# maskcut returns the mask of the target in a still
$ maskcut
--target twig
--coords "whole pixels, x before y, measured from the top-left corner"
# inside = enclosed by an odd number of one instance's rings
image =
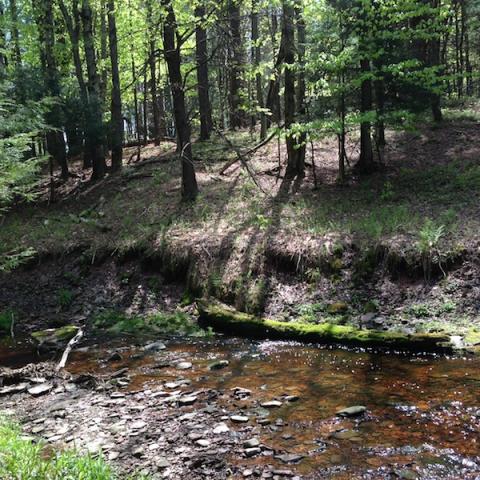
[[[10,332],[12,340],[14,340],[15,336],[14,335],[14,328],[15,318],[14,313],[11,313],[11,319]]]
[[[250,156],[258,150],[267,144],[277,135],[277,131],[273,131],[268,137],[255,146],[251,148],[246,152],[242,154],[245,161],[249,161],[244,157]],[[220,170],[219,174],[222,175],[232,166],[239,161],[238,157],[231,160]],[[221,137],[224,135],[219,133]]]
[[[240,161],[242,165],[249,175],[255,184],[265,195],[269,195],[261,186],[258,182],[256,178],[255,174],[249,166],[244,156],[222,132],[215,128],[216,133],[225,141],[232,150],[236,153],[238,161]]]
[[[57,373],[61,369],[65,368],[67,361],[69,355],[75,345],[80,341],[83,336],[83,331],[84,330],[80,329],[79,330],[75,336],[69,342],[65,350],[59,363],[56,368]]]

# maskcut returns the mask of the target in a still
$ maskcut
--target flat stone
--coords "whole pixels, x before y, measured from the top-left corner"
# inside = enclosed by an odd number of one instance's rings
[[[197,401],[198,398],[199,397],[191,395],[193,396],[184,396],[180,397],[178,401],[180,406],[186,406],[191,405]]]
[[[240,415],[233,415],[235,416],[231,416],[230,419],[232,422],[239,423],[245,423],[249,421],[249,417]]]
[[[30,385],[27,383],[19,383],[19,384],[8,386],[1,389],[0,390],[0,396],[3,395],[9,395],[11,394],[24,392],[28,387]]]
[[[254,447],[252,448],[248,448],[244,450],[245,455],[248,457],[252,457],[261,453],[261,449],[258,447]]]
[[[211,444],[211,442],[209,440],[205,439],[200,439],[195,442],[198,446],[203,447],[205,448],[210,446]]]
[[[154,352],[164,350],[167,348],[165,344],[164,343],[160,341],[156,341],[156,342],[151,343],[144,346],[143,349],[144,351],[149,352]]]
[[[146,422],[142,420],[137,420],[139,421],[136,421],[131,424],[131,428],[135,430],[141,429],[145,427],[147,424]]]
[[[364,414],[367,410],[368,409],[364,406],[358,405],[357,406],[353,406],[337,411],[336,414],[337,416],[346,417],[351,417],[358,416]]]
[[[258,438],[252,438],[245,441],[244,441],[243,445],[245,449],[259,447],[260,443],[260,442]]]
[[[295,402],[299,400],[301,398],[298,396],[294,395],[290,395],[285,397],[285,401],[290,402]]]
[[[29,389],[28,388],[28,393],[33,396],[40,396],[49,392],[53,389],[53,385],[49,383],[43,383],[38,385],[37,385]]]
[[[193,366],[191,362],[183,361],[182,362],[178,362],[175,366],[177,369],[182,370],[187,370],[192,368],[192,366]]]
[[[213,433],[216,434],[221,434],[230,432],[230,428],[224,423],[220,423],[213,429]]]
[[[278,459],[283,462],[286,463],[296,463],[302,460],[304,457],[303,455],[293,454],[286,453],[288,454],[284,454],[276,455],[274,458]]]
[[[229,364],[230,363],[226,360],[217,360],[219,361],[215,361],[210,364],[209,365],[209,369],[212,370],[219,370],[224,368],[228,366]]]
[[[261,403],[261,407],[269,409],[274,408],[278,408],[282,406],[282,402],[274,400],[273,401],[269,401],[267,402]]]
[[[155,460],[155,465],[160,469],[165,469],[171,466],[171,464],[166,457],[157,457]]]

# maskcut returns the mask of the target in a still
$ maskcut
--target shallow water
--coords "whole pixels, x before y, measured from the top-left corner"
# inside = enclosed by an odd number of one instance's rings
[[[232,339],[206,341],[177,341],[169,344],[166,352],[142,356],[137,347],[123,351],[123,360],[113,363],[104,362],[108,355],[104,348],[93,348],[86,352],[73,353],[67,369],[75,373],[104,373],[129,366],[131,379],[129,390],[153,388],[181,376],[192,380],[192,388],[208,388],[229,393],[218,397],[217,401],[230,411],[242,411],[253,417],[267,416],[273,422],[261,430],[260,441],[278,451],[305,455],[299,463],[286,465],[270,456],[234,460],[250,467],[263,463],[274,464],[283,469],[287,468],[307,478],[379,478],[480,479],[480,358],[449,358],[442,356],[418,356],[326,348],[283,342],[254,342]],[[194,369],[183,372],[171,368],[151,369],[166,354],[180,358],[188,358]],[[364,405],[369,409],[366,415],[352,419],[342,419],[335,415],[338,410],[353,405]],[[276,399],[281,400],[284,395],[298,395],[299,400],[291,403],[283,401],[281,408],[264,410],[257,403]],[[232,400],[229,391],[235,387],[252,389],[252,395],[244,400]],[[7,360],[3,353],[0,361],[16,365],[26,358],[19,348],[16,356],[11,350]],[[230,363],[224,370],[210,371],[207,365],[214,359],[227,359]]]

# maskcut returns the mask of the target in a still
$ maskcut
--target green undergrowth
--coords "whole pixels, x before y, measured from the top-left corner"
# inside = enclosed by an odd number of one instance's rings
[[[12,322],[14,322],[15,315],[13,311],[10,310],[0,311],[0,336],[10,333],[11,328],[12,326]]]
[[[178,312],[169,313],[163,312],[141,316],[139,315],[128,315],[122,312],[113,310],[107,310],[96,315],[93,320],[93,326],[98,329],[107,331],[113,334],[127,334],[138,335],[161,334],[168,335],[207,336],[211,334],[210,330],[205,330],[199,327],[189,314]]]
[[[147,480],[146,477],[122,475],[118,473],[100,457],[94,457],[90,455],[82,455],[73,450],[55,451],[41,442],[36,442],[31,438],[23,436],[19,426],[10,420],[0,417],[0,479],[5,480],[126,480]]]

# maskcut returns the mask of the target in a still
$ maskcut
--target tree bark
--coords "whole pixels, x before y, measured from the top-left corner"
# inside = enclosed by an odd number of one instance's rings
[[[119,171],[122,167],[123,148],[124,132],[124,126],[122,112],[122,106],[120,80],[118,54],[118,48],[117,31],[115,13],[115,4],[114,0],[108,0],[108,16],[109,38],[109,45],[112,76],[111,107],[111,136],[112,158],[112,171]]]
[[[182,168],[182,200],[191,201],[196,199],[198,193],[198,189],[193,161],[190,134],[190,127],[187,115],[181,70],[181,64],[180,45],[178,41],[176,17],[172,5],[171,0],[162,0],[162,4],[166,11],[166,16],[163,35],[164,43],[164,54],[168,69],[173,101],[175,124],[177,132],[178,146],[180,151]]]
[[[82,19],[85,56],[87,66],[88,78],[87,89],[88,95],[87,130],[86,134],[89,141],[89,149],[92,156],[92,180],[97,180],[103,178],[106,172],[106,166],[104,150],[103,117],[100,86],[100,78],[98,72],[93,33],[92,11],[89,0],[82,0],[82,9],[81,13]]]
[[[208,62],[207,39],[207,33],[203,24],[206,14],[204,5],[200,5],[195,8],[196,26],[196,51],[197,73],[197,83],[200,117],[200,140],[209,140],[212,128],[212,110],[209,95],[209,79]]]
[[[46,121],[54,130],[47,132],[47,150],[49,154],[60,167],[62,178],[66,179],[69,175],[69,171],[67,162],[66,147],[63,132],[63,114],[62,107],[60,103],[60,84],[58,68],[54,52],[55,46],[55,30],[52,0],[41,0],[40,2],[36,1],[33,6],[36,17],[39,34],[43,73],[45,83],[45,87],[48,95],[56,99],[56,103],[52,106],[46,116]]]
[[[262,76],[260,71],[258,71],[261,60],[261,49],[259,43],[259,20],[257,0],[252,0],[251,27],[252,51],[252,57],[254,68],[256,69],[255,78],[256,106],[257,105],[259,109],[263,110],[264,104],[262,80]],[[260,118],[260,138],[261,140],[265,139],[267,131],[267,120],[265,115],[262,110],[261,112],[255,114],[253,119]]]
[[[245,62],[241,26],[240,0],[228,0],[228,12],[231,36],[229,64],[230,70],[230,89],[229,93],[230,113],[230,127],[232,130],[244,127],[246,126],[246,115],[242,103],[242,90],[244,87],[243,75]]]

